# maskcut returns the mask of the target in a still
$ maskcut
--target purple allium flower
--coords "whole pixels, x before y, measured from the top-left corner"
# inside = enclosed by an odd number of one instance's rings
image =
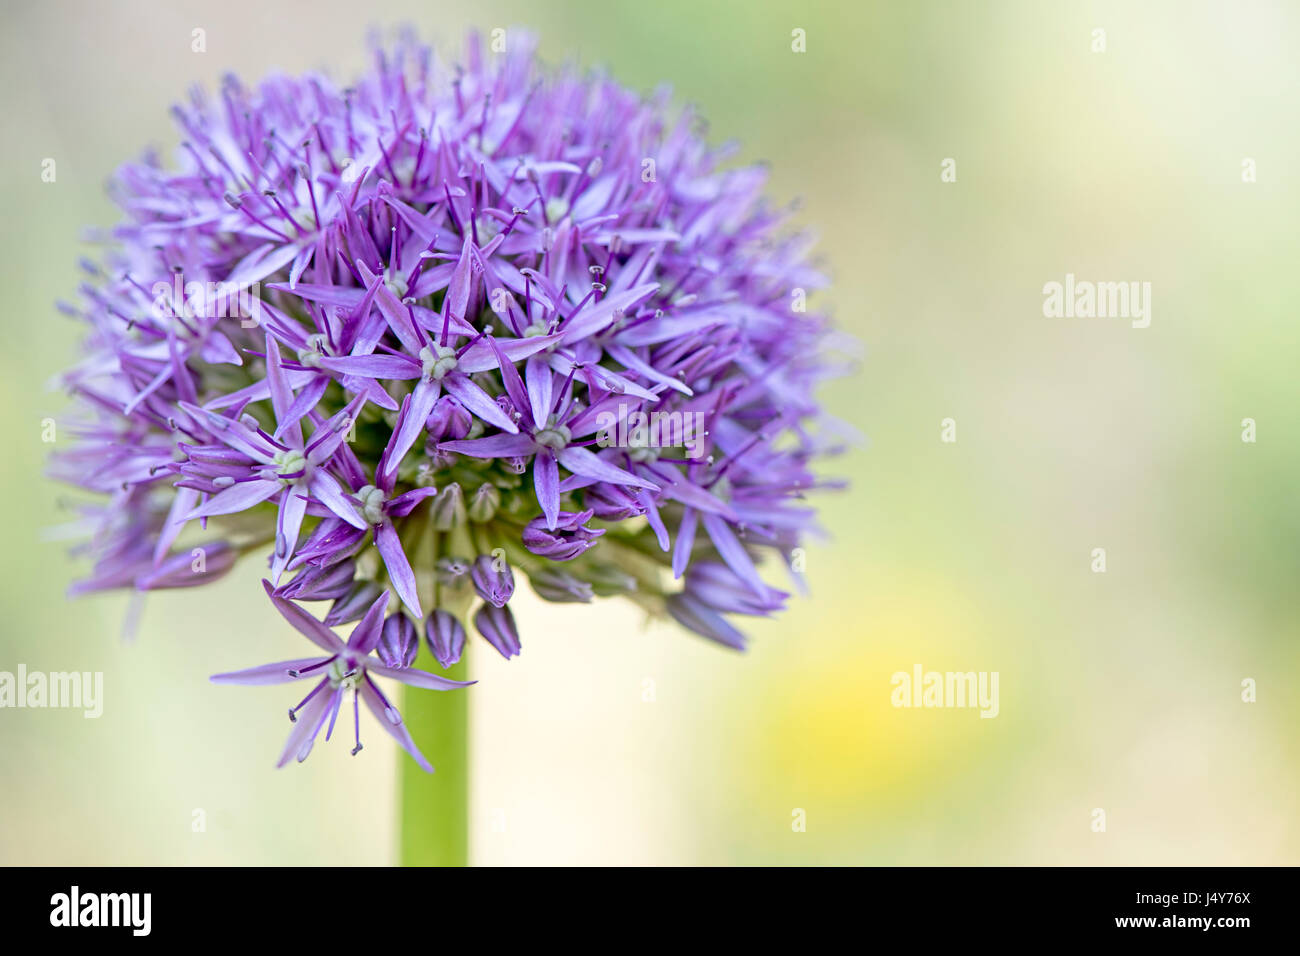
[[[382,617],[390,595],[385,591],[371,605],[345,644],[331,629],[288,600],[276,596],[269,581],[263,584],[275,607],[296,630],[327,652],[327,656],[299,659],[258,666],[243,671],[214,675],[210,680],[221,683],[266,684],[320,678],[311,691],[288,714],[295,724],[277,765],[284,766],[290,759],[305,760],[322,728],[326,729],[327,741],[332,734],[339,710],[351,690],[355,736],[354,756],[362,749],[360,738],[359,702],[363,700],[381,725],[410,753],[423,769],[432,770],[403,725],[400,714],[374,682],[371,675],[385,676],[416,687],[443,691],[469,685],[465,682],[454,681],[408,667],[410,662],[383,661],[370,655],[386,638]]]
[[[597,539],[605,533],[604,529],[593,530],[586,527],[586,522],[592,518],[593,512],[589,510],[581,513],[560,512],[552,519],[533,519],[523,530],[521,538],[526,548],[533,554],[556,561],[572,561],[594,545]]]
[[[704,144],[691,113],[674,113],[665,93],[647,101],[601,75],[539,69],[529,42],[513,38],[510,53],[490,54],[472,37],[462,66],[449,70],[411,39],[377,51],[372,68],[346,89],[323,76],[275,77],[252,89],[229,77],[215,99],[199,93],[175,112],[182,144],[170,166],[151,156],[121,169],[112,187],[123,215],[72,313],[86,323],[85,358],[63,378],[83,414],[77,445],[54,458],[53,473],[104,498],[83,512],[100,526],[86,550],[95,566],[77,589],[183,587],[223,575],[241,554],[263,554],[276,609],[330,655],[218,677],[262,683],[323,675],[294,713],[299,720],[281,761],[303,756],[350,689],[424,765],[371,675],[439,689],[457,685],[410,668],[420,629],[442,667],[460,659],[467,619],[507,658],[519,653],[512,566],[547,600],[570,603],[621,593],[728,647],[744,647],[744,637],[725,615],[770,615],[787,597],[764,582],[757,567],[765,554],[787,564],[814,524],[804,496],[819,485],[810,463],[830,450],[813,390],[834,368],[821,354],[831,326],[802,305],[823,280],[809,264],[806,238],[785,231],[785,215],[764,203],[762,168],[724,168],[727,152]],[[332,600],[322,623],[291,602]],[[328,628],[360,621],[346,645]],[[391,590],[400,602],[381,629]]]

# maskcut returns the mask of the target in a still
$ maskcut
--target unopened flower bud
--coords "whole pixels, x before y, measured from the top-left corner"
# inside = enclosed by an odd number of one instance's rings
[[[450,531],[464,523],[467,515],[465,501],[459,484],[454,482],[444,487],[433,500],[431,515],[434,528],[439,531]]]
[[[470,562],[466,559],[454,556],[442,557],[436,562],[435,571],[439,583],[444,586],[455,586],[461,583],[470,572]]]
[[[351,590],[356,573],[356,563],[349,559],[327,567],[306,566],[292,581],[278,589],[279,595],[290,599],[310,601],[340,598]]]
[[[607,597],[630,593],[637,590],[637,582],[636,578],[612,564],[601,562],[588,569],[584,569],[583,576],[591,584],[596,595],[603,597]]]
[[[667,609],[673,618],[689,630],[729,647],[740,650],[745,650],[745,637],[719,613],[696,599],[688,593],[680,593],[669,596],[665,603]]]
[[[529,574],[529,580],[537,594],[546,600],[557,603],[589,603],[594,595],[592,585],[559,568],[545,568],[537,572]]]
[[[606,520],[617,521],[644,514],[646,509],[627,489],[603,483],[594,486],[586,492],[585,501],[596,517]]]
[[[138,577],[135,583],[138,590],[167,589],[189,587],[215,580],[229,572],[240,554],[226,542],[218,541],[190,550],[184,550],[166,559],[157,567]]]
[[[539,517],[529,522],[522,534],[523,543],[532,553],[558,561],[573,560],[595,544],[595,539],[604,534],[604,530],[593,530],[585,527],[585,522],[593,516],[591,510],[579,513],[560,512],[555,529],[548,529],[544,518]]]
[[[441,666],[447,668],[461,659],[466,638],[466,632],[464,627],[456,616],[443,609],[436,609],[426,622],[425,635],[430,651]]]
[[[474,492],[468,507],[468,516],[470,520],[479,523],[484,523],[492,520],[495,516],[501,500],[500,492],[495,485],[485,483]]]
[[[324,620],[325,625],[332,627],[360,620],[380,594],[382,589],[373,581],[357,581],[348,593],[335,601]]]
[[[474,619],[475,626],[483,637],[507,659],[520,654],[520,640],[513,616],[508,606],[498,607],[485,603],[476,613]]]
[[[483,599],[497,607],[503,607],[514,593],[514,581],[511,569],[504,556],[480,555],[475,561],[471,569],[471,577],[476,591]]]
[[[399,611],[389,616],[384,623],[380,638],[375,650],[377,655],[386,666],[402,669],[410,667],[415,660],[418,652],[418,638],[414,624],[407,615]]]
[[[443,395],[435,403],[432,411],[426,421],[426,429],[432,441],[447,441],[464,439],[469,433],[473,420],[471,413],[452,396]]]

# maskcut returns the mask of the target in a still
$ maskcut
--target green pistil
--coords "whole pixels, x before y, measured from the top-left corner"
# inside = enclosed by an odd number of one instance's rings
[[[557,223],[567,216],[570,210],[570,205],[567,199],[557,196],[548,200],[545,207],[546,219],[547,223]]]
[[[561,424],[554,424],[537,432],[534,439],[539,445],[556,450],[561,450],[568,446],[572,438],[572,433],[567,427]]]
[[[339,656],[329,664],[328,671],[328,678],[332,687],[346,691],[352,689],[358,682],[360,675],[358,669],[349,669],[343,659]]]
[[[357,497],[361,502],[361,515],[369,525],[381,524],[384,519],[383,506],[386,500],[384,493],[374,485],[365,485],[357,493]]]
[[[302,451],[295,449],[289,449],[284,451],[277,451],[274,456],[273,463],[277,474],[284,485],[289,486],[299,480],[298,475],[306,469],[307,461]],[[296,477],[285,478],[288,474]]]
[[[427,346],[421,349],[419,356],[422,363],[423,376],[431,381],[439,381],[456,369],[457,361],[454,348],[438,345],[432,349]]]
[[[477,231],[479,245],[484,245],[501,232],[501,225],[495,218],[485,215],[481,215],[475,219],[475,227]]]
[[[390,272],[386,276],[384,282],[385,286],[400,300],[404,300],[409,292],[409,287],[406,281],[402,276],[394,274]]]
[[[297,351],[297,355],[300,363],[307,367],[316,368],[320,367],[319,359],[325,355],[324,347],[326,339],[324,335],[314,334],[307,338],[306,348]]]

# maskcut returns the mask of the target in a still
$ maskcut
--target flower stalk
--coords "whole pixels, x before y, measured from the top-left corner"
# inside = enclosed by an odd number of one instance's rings
[[[429,694],[414,690],[404,694],[402,711],[411,735],[422,750],[439,755],[435,774],[427,774],[411,760],[399,761],[399,860],[402,866],[464,866],[468,864],[469,804],[469,694]],[[439,667],[425,644],[416,665],[461,682],[468,672],[466,656],[446,670]]]

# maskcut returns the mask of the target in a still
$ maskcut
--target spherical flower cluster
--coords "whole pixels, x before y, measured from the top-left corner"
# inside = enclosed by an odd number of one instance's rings
[[[801,498],[817,484],[809,464],[825,447],[813,388],[831,369],[821,350],[828,324],[803,310],[804,295],[822,281],[808,263],[806,238],[783,232],[784,215],[762,203],[763,170],[725,167],[726,151],[707,148],[690,113],[673,114],[664,93],[647,101],[599,75],[537,69],[529,42],[514,36],[510,53],[491,54],[472,38],[462,66],[449,70],[411,39],[377,51],[371,71],[346,90],[317,75],[272,78],[253,90],[228,77],[215,99],[198,94],[175,114],[183,140],[172,169],[151,156],[120,169],[113,187],[124,216],[69,312],[89,327],[85,358],[64,377],[81,413],[75,446],[55,456],[55,474],[102,496],[84,512],[99,524],[87,547],[94,571],[73,590],[183,588],[221,577],[246,553],[266,554],[268,594],[277,610],[324,654],[213,678],[254,683],[306,680],[314,687],[290,713],[296,724],[280,763],[304,758],[350,697],[355,722],[361,702],[427,768],[375,676],[439,690],[464,685],[413,667],[421,640],[444,669],[461,659],[468,622],[504,657],[518,655],[522,641],[509,602],[521,577],[545,600],[576,603],[619,594],[731,648],[745,643],[727,615],[769,615],[788,595],[764,582],[755,565],[763,552],[787,562],[814,520]],[[320,619],[299,604],[331,601]],[[357,622],[346,643],[331,628]]]

